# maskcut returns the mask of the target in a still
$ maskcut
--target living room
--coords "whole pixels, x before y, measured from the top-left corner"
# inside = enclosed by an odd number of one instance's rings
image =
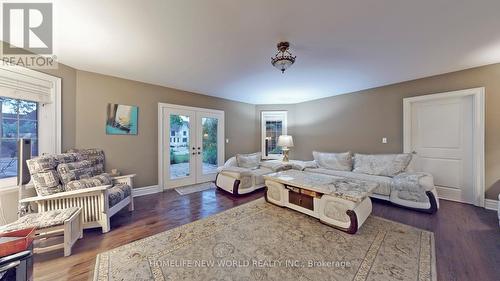
[[[1,133],[0,150],[0,280],[299,280],[497,280],[500,273],[499,193],[500,189],[500,22],[497,12],[500,4],[493,1],[459,2],[450,0],[407,3],[349,1],[209,1],[74,1],[2,1],[2,64],[0,68]]]

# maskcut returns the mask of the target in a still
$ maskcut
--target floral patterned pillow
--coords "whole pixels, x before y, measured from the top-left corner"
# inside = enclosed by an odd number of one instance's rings
[[[62,182],[64,186],[71,181],[76,180],[92,177],[91,166],[91,162],[87,160],[82,160],[84,161],[69,163],[62,163],[57,166],[57,172],[58,172]]]
[[[49,171],[39,172],[31,175],[36,191],[39,196],[44,196],[53,194],[64,191],[64,190],[60,182],[58,174],[55,170],[47,170]]]
[[[65,191],[77,190],[87,188],[101,186],[107,185],[111,185],[112,183],[112,179],[110,175],[106,173],[103,173],[103,174],[89,178],[85,179],[75,180],[68,182],[65,186]]]

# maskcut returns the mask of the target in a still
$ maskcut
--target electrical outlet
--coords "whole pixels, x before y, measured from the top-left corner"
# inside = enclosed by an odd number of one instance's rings
[[[229,143],[229,139],[227,137],[225,141],[227,143]]]
[[[382,141],[383,144],[387,144],[387,139],[388,138],[384,137],[383,136]]]

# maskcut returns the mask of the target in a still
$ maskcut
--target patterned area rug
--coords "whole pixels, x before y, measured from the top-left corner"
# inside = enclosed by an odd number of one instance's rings
[[[210,189],[215,189],[216,187],[214,183],[212,182],[207,182],[205,183],[204,183],[192,185],[181,187],[175,188],[175,191],[181,195],[185,195]]]
[[[297,212],[266,203],[262,198],[249,203],[224,212],[102,253],[97,256],[94,280],[310,280],[314,281],[327,280],[378,280],[382,281],[395,280],[436,280],[435,268],[434,233],[372,216],[365,223],[356,235],[350,235],[322,224],[318,220]]]

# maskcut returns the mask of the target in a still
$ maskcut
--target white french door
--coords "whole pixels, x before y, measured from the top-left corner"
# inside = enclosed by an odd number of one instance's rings
[[[217,167],[224,163],[224,111],[165,104],[159,104],[159,139],[161,156],[159,173],[160,179],[160,185],[165,189],[211,181],[213,181],[217,172]]]

